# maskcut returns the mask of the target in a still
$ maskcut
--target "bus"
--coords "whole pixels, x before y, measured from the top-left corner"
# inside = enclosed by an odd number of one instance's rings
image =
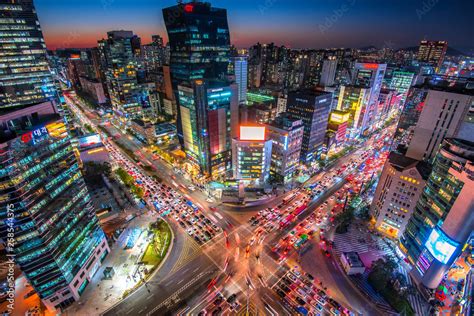
[[[295,215],[291,214],[289,214],[286,218],[281,221],[280,221],[279,225],[280,223],[280,228],[282,228],[286,226],[295,219]]]
[[[296,216],[298,216],[302,211],[306,209],[307,205],[305,202],[304,204],[295,209],[296,210],[292,213]]]

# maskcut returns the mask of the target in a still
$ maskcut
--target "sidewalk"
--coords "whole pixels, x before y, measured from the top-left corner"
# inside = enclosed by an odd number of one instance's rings
[[[22,274],[16,278],[15,283],[15,298],[13,311],[12,316],[21,316],[25,315],[30,316],[54,316],[53,313],[49,312],[42,304],[39,297],[36,293],[30,296],[26,295],[30,292],[34,290],[33,289],[23,274]],[[7,306],[10,302],[6,301],[0,304],[0,315],[8,315],[9,310]]]
[[[400,259],[396,256],[395,245],[385,237],[377,234],[372,230],[360,223],[352,224],[349,228],[348,232],[344,234],[335,234],[335,227],[328,232],[328,239],[334,242],[334,246],[332,253],[337,257],[336,261],[340,264],[339,260],[341,252],[347,252],[354,251],[359,254],[366,267],[374,261],[387,255],[395,259],[400,263]],[[429,308],[428,303],[424,300],[419,293],[415,292],[408,295],[408,300],[417,315],[425,315]],[[355,285],[365,294],[373,298],[379,297],[378,293],[375,293],[367,281],[368,271],[362,276],[351,276],[350,278]],[[407,284],[412,285],[411,279],[409,278],[408,273],[403,265],[398,266],[398,272],[402,274],[406,280]],[[380,307],[383,307],[385,300],[380,296],[381,300],[376,300]]]
[[[111,251],[103,262],[101,267],[96,273],[84,292],[79,301],[74,304],[65,311],[64,315],[81,316],[97,315],[103,312],[118,302],[122,300],[124,292],[134,287],[140,280],[140,272],[144,266],[138,266],[136,262],[140,259],[148,244],[147,235],[148,225],[157,219],[157,215],[152,212],[148,212],[133,219],[119,237],[117,241],[110,247]],[[103,272],[106,267],[113,267],[115,274],[110,280],[103,280]]]

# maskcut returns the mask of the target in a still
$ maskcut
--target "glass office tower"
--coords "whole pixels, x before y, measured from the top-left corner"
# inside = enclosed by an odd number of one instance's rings
[[[63,120],[52,103],[46,102],[26,108],[28,115],[23,110],[9,113],[0,117],[0,236],[5,243],[12,232],[14,240],[13,244],[7,243],[6,251],[16,256],[16,262],[49,310],[62,309],[77,300],[109,250],[104,234],[98,223],[88,190],[84,181],[70,136]]]
[[[227,21],[227,12],[225,9],[213,8],[210,3],[198,2],[194,2],[185,4],[181,3],[175,6],[163,9],[163,14],[169,38],[170,52],[170,64],[173,87],[176,90],[178,84],[189,83],[193,80],[198,79],[225,79],[227,75],[227,70],[230,57],[230,38],[229,29]]]
[[[46,56],[46,47],[33,3],[34,1],[0,0],[0,82],[0,113],[13,110],[34,103],[39,103],[56,97],[53,80],[50,73]]]
[[[200,79],[200,80],[227,79],[228,66],[230,59],[230,37],[227,19],[227,13],[225,9],[212,8],[210,3],[194,2],[186,4],[181,4],[163,9],[163,15],[167,30],[170,49],[170,68],[173,90],[176,96],[178,112],[177,122],[178,136],[182,145],[184,145],[180,115],[180,106],[178,98],[178,84],[191,87],[193,80]]]
[[[322,146],[324,142],[325,135],[327,128],[330,109],[332,102],[332,94],[327,92],[307,90],[302,90],[288,93],[287,112],[293,117],[302,120],[304,127],[302,146],[300,156],[300,161],[307,164],[313,162],[319,158],[322,152]]]
[[[26,0],[0,0],[0,103],[0,240],[5,245],[7,256],[15,256],[15,261],[49,310],[58,312],[78,299],[109,250],[105,237],[91,204],[91,198],[85,185],[65,121],[68,113],[60,103],[53,79],[48,68],[43,37],[32,1]]]
[[[465,244],[474,230],[474,210],[472,194],[474,190],[474,143],[466,140],[454,139],[445,139],[433,162],[433,169],[418,201],[413,214],[400,241],[400,248],[406,254],[408,261],[412,264],[414,276],[421,281],[424,286],[430,289],[435,289],[439,284],[447,270],[456,259]]]
[[[163,14],[169,38],[170,52],[170,66],[172,85],[177,101],[177,131],[180,142],[188,157],[196,166],[200,173],[213,178],[221,176],[229,171],[231,159],[230,151],[232,130],[236,128],[235,122],[238,117],[238,99],[236,85],[230,83],[228,79],[228,68],[230,60],[230,39],[226,9],[212,8],[210,3],[196,1],[189,3],[179,3],[178,5],[163,9]]]
[[[178,85],[178,101],[180,105],[181,119],[184,144],[183,148],[189,160],[195,166],[199,168],[197,171],[210,176],[215,179],[225,176],[231,169],[231,161],[232,157],[231,150],[231,119],[232,113],[236,111],[233,105],[237,104],[236,99],[236,85],[230,86],[219,81],[206,83],[201,80],[196,80],[193,84],[192,88],[185,86]]]

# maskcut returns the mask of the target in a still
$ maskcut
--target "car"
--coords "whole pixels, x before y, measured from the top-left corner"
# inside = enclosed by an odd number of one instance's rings
[[[213,303],[215,306],[219,306],[224,300],[224,299],[219,293],[216,299],[215,299]]]
[[[213,316],[216,316],[220,314],[222,310],[222,307],[220,306],[218,306],[212,313]]]
[[[284,277],[280,280],[282,281],[287,285],[289,285],[293,282],[291,280],[286,277]]]
[[[237,296],[235,293],[231,295],[227,298],[227,303],[232,304],[234,302],[235,302]]]
[[[306,303],[301,297],[298,296],[294,299],[296,300],[298,304],[303,305],[307,304]]]

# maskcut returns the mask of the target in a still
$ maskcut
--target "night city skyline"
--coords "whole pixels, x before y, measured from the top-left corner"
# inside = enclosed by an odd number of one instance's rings
[[[296,49],[301,48],[317,48],[340,47],[357,48],[369,46],[396,48],[415,47],[421,39],[435,40],[440,39],[447,40],[451,47],[467,52],[472,51],[472,40],[474,33],[470,20],[474,5],[473,1],[463,0],[453,2],[432,0],[416,1],[387,1],[383,2],[372,0],[318,1],[306,0],[297,2],[286,0],[246,0],[235,2],[219,0],[213,2],[214,6],[227,9],[232,43],[239,48],[246,48],[255,43],[273,43]],[[125,0],[86,0],[77,2],[46,0],[38,0],[36,6],[48,49],[86,47],[94,47],[99,39],[103,38],[107,31],[119,29],[132,30],[141,37],[144,43],[151,42],[151,35],[157,34],[167,38],[161,10],[165,7],[176,3],[176,1],[166,1],[138,0],[133,2]]]

